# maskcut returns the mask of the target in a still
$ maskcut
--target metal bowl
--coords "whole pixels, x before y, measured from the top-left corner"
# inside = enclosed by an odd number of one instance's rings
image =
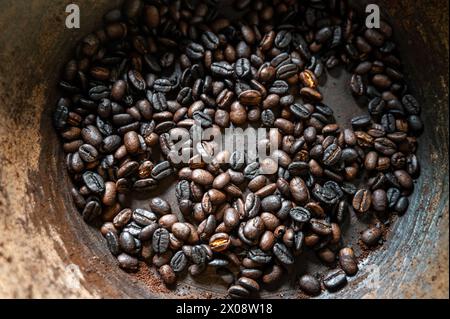
[[[120,0],[80,1],[81,29],[66,29],[64,23],[68,1],[56,0],[52,1],[40,0],[21,1],[5,0],[0,2],[0,43],[2,62],[0,66],[0,261],[0,297],[23,298],[72,297],[191,298],[224,296],[225,287],[213,280],[195,281],[189,278],[181,281],[175,290],[166,289],[152,269],[147,267],[137,274],[128,274],[119,269],[107,249],[100,233],[83,222],[72,203],[69,191],[70,182],[64,166],[64,154],[51,123],[51,114],[58,98],[57,83],[61,68],[73,52],[75,41],[101,25],[102,16],[107,10],[120,5]],[[375,2],[380,4],[393,26],[411,89],[423,106],[422,118],[426,128],[419,140],[418,156],[421,162],[421,175],[416,184],[410,207],[406,215],[394,221],[383,246],[365,258],[359,272],[343,290],[333,294],[323,293],[320,298],[448,298],[448,209],[448,24],[448,3],[436,0],[403,0],[395,1],[381,0]],[[331,99],[342,123],[355,111],[356,106],[352,98],[330,86],[325,89],[325,97]],[[263,297],[302,298],[294,284],[288,284],[276,291],[262,293]],[[346,79],[344,74],[333,80],[339,85]],[[170,187],[165,196],[171,197]],[[350,237],[358,235],[354,230]]]

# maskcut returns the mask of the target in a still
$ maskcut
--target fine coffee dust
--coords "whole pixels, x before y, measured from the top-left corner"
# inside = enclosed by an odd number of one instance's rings
[[[314,296],[324,289],[333,292],[341,289],[358,270],[358,263],[367,251],[382,245],[392,214],[405,214],[420,168],[416,157],[417,137],[423,129],[419,115],[420,105],[407,89],[390,26],[383,20],[379,30],[367,29],[345,1],[237,1],[233,6],[246,15],[238,23],[221,17],[213,2],[192,1],[182,2],[127,0],[122,9],[109,11],[104,17],[105,27],[85,37],[77,47],[75,58],[67,63],[60,86],[64,93],[55,112],[55,126],[62,136],[67,166],[75,186],[70,192],[85,222],[99,226],[107,245],[120,267],[141,277],[150,264],[157,268],[161,278],[170,289],[188,273],[200,281],[209,280],[211,271],[227,285],[229,297],[257,297],[259,291],[278,286],[288,278],[300,276],[298,286],[303,293]],[[169,133],[193,134],[185,131],[195,124],[220,132],[227,127],[252,125],[279,129],[273,134],[281,140],[274,161],[251,161],[240,153],[221,151],[210,164],[191,162],[179,165],[175,160]],[[347,89],[365,112],[356,112],[349,118],[341,118],[334,108],[341,94],[337,92],[328,102],[323,84],[331,79],[335,70],[344,68],[350,73]],[[160,190],[178,174],[174,199],[162,200]],[[214,145],[210,141],[192,146],[192,141],[184,147],[208,155]],[[312,271],[304,268],[306,260],[323,265]],[[260,169],[273,167],[276,173],[262,177]],[[348,236],[360,232],[360,242]]]

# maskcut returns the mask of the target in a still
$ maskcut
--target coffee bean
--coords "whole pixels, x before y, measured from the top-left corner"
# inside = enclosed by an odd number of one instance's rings
[[[265,211],[271,212],[275,212],[279,210],[281,206],[281,200],[279,196],[275,195],[271,195],[266,197],[261,200],[261,208]]]
[[[182,272],[187,267],[188,263],[187,257],[185,255],[182,251],[179,251],[175,253],[170,262],[170,266],[173,270],[175,272]]]
[[[284,244],[280,243],[276,243],[273,248],[273,252],[277,259],[284,264],[289,265],[294,263],[294,258],[292,254],[289,250]]]
[[[174,284],[176,280],[176,276],[173,269],[169,265],[165,264],[167,265],[162,265],[158,270],[159,273],[162,279],[166,285],[170,285]]]
[[[256,216],[259,212],[261,206],[261,202],[259,197],[253,193],[249,193],[246,198],[245,203],[245,213],[247,217],[252,218]]]
[[[356,193],[353,198],[352,205],[353,203],[353,208],[360,213],[363,213],[368,211],[372,203],[372,199],[371,197],[372,195],[370,191],[366,189],[361,189],[356,192]]]
[[[341,267],[345,272],[346,274],[350,276],[355,275],[358,270],[358,266],[355,257],[353,250],[350,248],[342,248],[339,252],[339,262]]]
[[[264,273],[262,277],[262,282],[268,285],[278,283],[281,278],[283,273],[283,269],[280,266],[276,265],[272,265],[274,266],[270,266]]]
[[[159,254],[166,252],[168,248],[169,244],[169,233],[166,229],[162,228],[158,228],[153,234],[152,239],[152,246],[154,251]]]
[[[97,194],[103,193],[105,189],[105,186],[103,178],[98,174],[90,171],[88,171],[84,173],[82,177],[85,184],[90,191]]]
[[[364,243],[369,246],[372,246],[376,245],[381,237],[382,233],[380,228],[376,227],[372,227],[368,228],[362,233],[361,238]]]
[[[388,205],[387,201],[387,197],[386,192],[382,189],[376,189],[372,194],[372,207],[373,207],[375,211],[382,212],[384,212],[386,209]]]
[[[216,50],[219,44],[219,38],[212,32],[208,31],[204,33],[203,33],[201,37],[203,43],[208,50]]]
[[[192,175],[191,177],[192,181],[201,185],[210,185],[212,184],[214,180],[214,176],[212,174],[205,170],[201,169],[196,169],[192,171]]]
[[[245,225],[243,231],[245,237],[251,240],[258,239],[264,231],[264,224],[262,219],[258,216],[248,220]]]
[[[249,251],[248,256],[248,258],[254,262],[261,264],[265,264],[269,263],[272,259],[272,255],[268,252],[265,252],[258,248],[253,248]]]
[[[209,244],[211,248],[214,252],[219,252],[227,250],[230,244],[230,239],[228,234],[224,233],[216,233],[210,238],[209,243]]]
[[[142,226],[146,226],[156,222],[157,218],[157,216],[152,212],[142,209],[138,208],[134,210],[132,214],[132,218],[138,225]]]
[[[105,236],[107,243],[108,248],[113,255],[115,255],[115,256],[120,254],[120,249],[119,238],[117,235],[117,233],[110,231],[108,231]]]
[[[152,211],[157,214],[162,215],[170,214],[171,212],[171,208],[169,203],[163,199],[158,197],[154,197],[156,198],[152,198],[149,205]]]
[[[311,213],[306,208],[300,207],[294,207],[289,211],[289,215],[290,215],[292,219],[300,223],[304,223],[308,222],[311,218]]]
[[[307,294],[311,296],[315,296],[321,293],[321,286],[319,280],[314,277],[310,275],[304,275],[300,277],[299,282],[300,289]]]
[[[298,203],[301,204],[305,204],[309,199],[310,198],[309,191],[304,181],[304,180],[299,177],[295,177],[291,180],[290,185],[290,191],[294,200]]]
[[[310,221],[311,230],[319,235],[324,236],[330,235],[332,232],[332,228],[330,223],[324,220],[323,220],[312,218]]]
[[[245,288],[239,285],[233,285],[228,289],[228,293],[231,297],[238,298],[246,297],[250,295],[250,292]]]
[[[332,292],[338,290],[347,283],[347,279],[344,272],[339,269],[335,269],[337,270],[332,270],[328,272],[327,273],[323,279],[323,283],[326,289]]]
[[[128,271],[134,272],[135,271],[138,269],[139,265],[138,259],[127,254],[123,253],[119,255],[118,255],[117,259],[120,267],[125,270]]]
[[[253,279],[246,277],[240,277],[237,282],[238,282],[239,285],[252,292],[256,292],[260,290],[260,287],[258,283]]]

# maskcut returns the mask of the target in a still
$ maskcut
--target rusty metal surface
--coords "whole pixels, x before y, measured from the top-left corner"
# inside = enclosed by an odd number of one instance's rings
[[[118,5],[121,1],[78,1],[82,14],[80,31],[64,29],[65,6],[72,1],[46,1],[42,0],[20,1],[5,0],[0,3],[0,57],[0,94],[3,102],[0,106],[0,234],[0,297],[123,298],[173,297],[177,298],[218,297],[226,289],[222,286],[185,279],[174,292],[164,288],[152,270],[146,268],[136,276],[129,275],[119,270],[97,231],[84,224],[71,203],[61,148],[51,125],[51,113],[58,96],[55,88],[60,69],[69,56],[76,40],[101,24],[101,16],[107,9]],[[424,133],[421,137],[418,153],[423,172],[416,184],[411,206],[407,214],[394,222],[386,244],[363,261],[365,265],[344,290],[334,294],[323,294],[320,298],[448,298],[448,173],[448,3],[443,1],[408,0],[396,1],[381,0],[393,25],[407,71],[408,81],[423,107]],[[339,87],[328,84],[344,85],[340,77],[327,84],[324,95],[337,110],[339,121],[344,121],[355,110],[351,97],[338,93]],[[300,297],[292,287],[283,287],[282,291],[268,296],[275,297]],[[379,270],[379,283],[373,283],[373,269]]]

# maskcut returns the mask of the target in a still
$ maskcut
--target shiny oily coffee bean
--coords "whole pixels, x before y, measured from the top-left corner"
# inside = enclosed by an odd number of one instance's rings
[[[288,247],[282,243],[276,243],[272,249],[274,254],[279,261],[284,264],[289,265],[294,263],[294,258],[291,252]]]
[[[361,240],[368,246],[373,246],[377,245],[382,235],[382,232],[380,228],[378,227],[370,227],[364,231],[361,236]]]
[[[164,228],[159,228],[153,233],[152,240],[152,246],[154,251],[159,254],[166,252],[169,246],[169,232]]]
[[[309,220],[311,219],[311,214],[308,209],[301,207],[297,206],[297,207],[292,208],[289,212],[290,217],[297,222],[301,223],[305,223],[310,221]]]
[[[174,272],[181,272],[186,269],[186,268],[188,264],[188,260],[186,256],[182,251],[179,251],[175,253],[170,262],[170,265]]]
[[[340,269],[337,269],[327,272],[323,279],[323,283],[326,289],[332,292],[336,291],[343,287],[347,283],[347,279],[344,271]]]
[[[370,191],[366,189],[361,189],[356,192],[356,193],[353,198],[352,204],[354,209],[358,212],[360,213],[364,213],[368,211],[371,206],[372,202],[372,195]]]
[[[161,198],[157,197],[153,198],[152,198],[149,205],[151,210],[155,213],[160,215],[164,215],[172,213],[171,212],[171,208],[169,203],[165,200]]]
[[[321,290],[321,288],[320,281],[316,278],[310,275],[304,275],[300,277],[299,282],[300,289],[307,294],[311,296],[315,296],[320,294]]]
[[[352,276],[356,274],[358,270],[358,267],[356,259],[353,250],[350,248],[342,248],[339,252],[339,263],[341,267],[347,275]]]

